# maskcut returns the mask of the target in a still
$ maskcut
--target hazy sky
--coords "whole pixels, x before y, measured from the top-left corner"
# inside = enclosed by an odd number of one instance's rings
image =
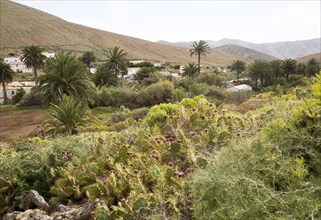
[[[224,37],[243,40],[256,43],[301,40],[320,37],[321,21],[320,13],[321,7],[320,0],[309,1],[305,0],[289,1],[278,1],[274,0],[266,1],[217,1],[171,1],[167,0],[159,1],[109,1],[105,0],[95,1],[86,1],[64,0],[59,1],[49,0],[37,0],[31,1],[19,0],[15,0],[15,2],[33,7],[57,16],[68,21],[116,33],[135,37],[152,41],[163,40],[174,42],[180,41],[207,40],[218,40]]]

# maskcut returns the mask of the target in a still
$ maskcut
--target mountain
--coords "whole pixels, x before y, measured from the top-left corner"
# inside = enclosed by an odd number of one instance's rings
[[[311,59],[313,58],[317,60],[316,61],[320,63],[321,65],[321,53],[315,53],[313,54],[312,54],[302,57],[295,59],[300,63],[306,63]]]
[[[277,58],[264,53],[258,52],[258,51],[237,45],[233,44],[227,44],[229,45],[225,45],[213,48],[212,51],[215,53],[227,56],[232,57],[236,60],[237,59],[239,59],[250,62],[258,59],[270,61],[279,59]]]
[[[316,53],[321,51],[321,38],[309,39],[311,40],[293,41],[281,42],[257,44],[245,41],[234,39],[225,38],[217,41],[210,40],[206,40],[211,47],[217,47],[232,44],[237,45],[259,51],[281,59],[288,58],[295,58],[302,57],[308,55],[312,53]],[[159,43],[165,43],[166,45],[188,47],[193,43],[191,42],[181,42],[173,43],[169,42],[159,41]]]
[[[117,46],[128,53],[129,58],[134,58],[173,62],[185,64],[190,62],[197,63],[197,57],[191,57],[188,49],[184,48],[165,45],[136,38],[113,33],[92,28],[69,22],[62,19],[39,10],[6,0],[0,0],[0,53],[6,55],[10,52],[19,51],[24,46],[32,44],[39,45],[46,48],[55,50],[62,49],[72,50],[78,52],[89,51],[94,51],[98,56],[103,57],[103,50]],[[220,54],[211,53],[201,60],[204,65],[227,65],[233,62],[233,58]]]

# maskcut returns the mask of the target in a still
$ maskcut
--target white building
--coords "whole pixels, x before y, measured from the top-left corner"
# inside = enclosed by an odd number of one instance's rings
[[[134,64],[138,64],[146,61],[142,59],[133,59],[129,61],[130,63]]]
[[[47,58],[51,58],[55,57],[55,53],[51,52],[43,52],[41,53],[47,57]]]
[[[26,94],[30,94],[32,87],[36,86],[35,85],[35,82],[22,82],[14,81],[14,82],[6,84],[6,90],[8,98],[8,99],[12,99],[13,96],[16,95],[18,89],[22,88],[25,90]],[[0,104],[2,104],[4,100],[4,92],[2,86],[0,88]]]
[[[233,86],[229,87],[227,90],[228,92],[232,92],[247,91],[252,91],[252,87],[248,85],[244,84],[239,84],[241,85]]]
[[[21,73],[33,72],[33,69],[31,68],[27,68],[21,59],[21,56],[16,56],[14,57],[10,57],[4,58],[4,62],[10,65],[10,68],[15,72],[23,72]],[[49,58],[55,57],[55,53],[49,52],[42,52],[42,54]]]
[[[21,61],[20,57],[16,56],[18,57],[12,57],[4,58],[4,62],[10,65],[10,68],[15,72],[21,72],[25,73],[28,72],[32,72],[32,69],[27,68],[23,62]]]

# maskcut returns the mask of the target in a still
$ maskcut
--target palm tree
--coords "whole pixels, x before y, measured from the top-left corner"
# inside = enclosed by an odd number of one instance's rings
[[[55,136],[58,134],[65,134],[70,135],[78,133],[78,128],[85,126],[93,122],[93,118],[90,118],[90,112],[80,103],[76,101],[70,96],[63,95],[60,105],[51,104],[49,108],[50,115],[54,118],[50,119],[43,122],[44,128],[46,134]]]
[[[92,51],[88,51],[86,52],[80,57],[80,61],[81,61],[86,64],[87,67],[89,72],[90,72],[90,67],[92,62],[96,61],[96,57]]]
[[[110,69],[118,76],[120,74],[122,74],[123,77],[127,71],[127,66],[128,68],[129,62],[127,58],[126,57],[127,55],[128,54],[118,47],[115,47],[115,48],[108,50],[106,56],[107,54],[107,64]]]
[[[194,77],[195,75],[198,71],[198,66],[195,64],[189,63],[188,65],[184,66],[183,71],[183,76],[187,76]]]
[[[258,86],[260,83],[260,87],[263,88],[263,87],[268,85],[271,81],[272,75],[271,67],[268,62],[261,60],[255,60],[249,67],[248,73],[249,71],[249,77],[250,77],[253,84],[255,90],[259,89]]]
[[[192,45],[192,49],[189,50],[191,56],[196,55],[198,56],[198,73],[200,73],[200,65],[201,55],[205,56],[207,55],[205,54],[210,52],[210,48],[207,42],[203,40],[201,40],[198,42],[194,41]]]
[[[27,68],[33,68],[36,85],[38,84],[38,82],[37,69],[42,67],[46,58],[46,56],[42,54],[43,50],[43,48],[39,48],[41,47],[34,45],[30,45],[32,46],[27,46],[23,48],[23,54],[21,58],[22,62],[23,61]]]
[[[282,68],[285,74],[286,81],[288,81],[289,77],[290,74],[294,74],[296,71],[296,65],[297,61],[293,59],[284,59],[282,62]]]
[[[87,73],[86,66],[82,62],[78,60],[69,52],[59,52],[57,56],[48,60],[45,70],[44,69],[45,74],[40,79],[39,90],[52,97],[50,99],[56,100],[60,100],[64,94],[70,96],[72,96],[75,100],[80,101],[87,103],[93,101],[93,96],[95,89]]]
[[[6,90],[6,83],[11,82],[12,82],[13,78],[13,71],[10,67],[10,65],[3,62],[0,62],[0,82],[2,83],[4,98],[4,102],[5,104],[8,100],[8,98]]]
[[[113,86],[117,85],[118,77],[110,70],[106,64],[101,64],[103,65],[99,66],[93,77],[93,81],[96,86],[100,88],[104,86]]]
[[[244,61],[240,60],[237,60],[233,62],[230,68],[232,70],[230,71],[235,71],[237,76],[237,82],[239,82],[239,77],[242,72],[245,71],[246,67],[246,63]]]

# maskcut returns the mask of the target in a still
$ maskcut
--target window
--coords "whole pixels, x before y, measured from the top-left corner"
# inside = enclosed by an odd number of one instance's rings
[[[18,67],[18,64],[16,64],[16,67]]]
[[[12,95],[16,94],[14,93],[16,92],[12,91]]]

